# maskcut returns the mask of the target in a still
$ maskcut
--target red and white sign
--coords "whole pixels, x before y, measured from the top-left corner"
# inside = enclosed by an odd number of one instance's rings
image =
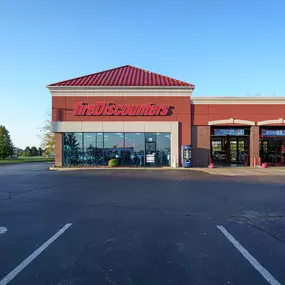
[[[99,102],[95,104],[88,104],[81,102],[76,102],[76,104],[73,113],[74,116],[165,116],[169,113],[170,107],[169,105],[145,104],[138,105],[122,104],[115,104],[103,102]]]

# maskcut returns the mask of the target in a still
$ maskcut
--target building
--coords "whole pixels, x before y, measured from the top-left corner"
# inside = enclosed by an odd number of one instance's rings
[[[120,67],[48,85],[52,98],[52,130],[55,134],[55,160],[57,166],[84,165],[106,165],[108,160],[115,157],[122,166],[169,166],[176,167],[181,166],[181,145],[192,145],[192,166],[207,167],[211,160],[217,164],[234,165],[252,165],[264,162],[280,165],[284,165],[285,150],[285,98],[221,97],[193,97],[194,85],[162,75],[127,65]]]

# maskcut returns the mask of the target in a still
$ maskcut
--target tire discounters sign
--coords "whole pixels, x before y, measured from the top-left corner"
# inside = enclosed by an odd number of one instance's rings
[[[146,104],[137,105],[123,104],[115,104],[103,102],[99,102],[95,104],[88,104],[81,102],[76,102],[76,104],[73,113],[74,116],[165,116],[169,114],[170,106],[168,105]]]

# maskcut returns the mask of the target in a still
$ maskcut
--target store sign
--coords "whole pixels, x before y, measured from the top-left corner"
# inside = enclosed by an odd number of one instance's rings
[[[143,104],[139,105],[121,104],[114,104],[103,102],[99,102],[96,104],[88,104],[81,102],[76,102],[76,104],[73,113],[74,116],[164,116],[168,115],[170,109],[170,105]]]
[[[214,132],[216,136],[240,136],[244,135],[244,129],[235,129],[230,128],[226,129],[215,129]]]
[[[149,163],[155,163],[155,154],[147,154],[146,157],[146,162]]]
[[[285,136],[285,129],[283,130],[262,129],[261,134],[262,137],[276,137]]]

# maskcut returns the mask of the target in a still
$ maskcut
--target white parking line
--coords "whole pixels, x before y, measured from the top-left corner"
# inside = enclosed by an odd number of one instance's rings
[[[218,226],[217,224],[217,227],[226,237],[236,248],[250,263],[264,278],[269,284],[276,285],[281,285],[263,266],[240,244],[223,226]],[[2,285],[1,282],[0,285]]]
[[[0,235],[5,233],[7,230],[7,228],[5,227],[0,227]]]
[[[5,285],[7,284],[13,279],[27,266],[38,256],[51,244],[67,230],[67,229],[73,224],[69,223],[62,228],[54,235],[41,246],[37,249],[19,265],[13,270],[5,277],[0,281],[0,285]]]

